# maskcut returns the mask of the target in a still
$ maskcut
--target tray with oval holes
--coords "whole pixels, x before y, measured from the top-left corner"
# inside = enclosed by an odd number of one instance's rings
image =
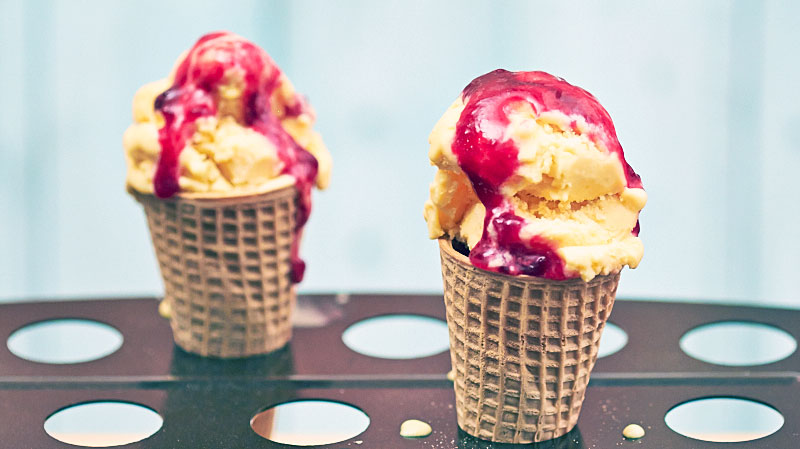
[[[457,427],[452,386],[446,375],[450,368],[443,301],[441,295],[339,295],[301,295],[298,300],[293,340],[287,347],[267,356],[228,361],[207,359],[188,354],[173,346],[168,322],[158,315],[158,301],[153,298],[20,303],[0,305],[0,334],[7,343],[0,348],[0,439],[5,447],[67,448],[76,446],[260,448],[307,446],[331,448],[475,448],[498,447],[587,448],[635,447],[704,448],[740,447],[757,448],[795,448],[800,444],[800,355],[796,350],[800,327],[800,310],[623,300],[617,300],[606,329],[577,427],[565,437],[532,446],[491,444],[462,433]],[[402,438],[400,425],[411,418],[431,425],[431,435],[423,438]],[[646,433],[640,440],[626,440],[621,433],[628,424],[639,424]]]

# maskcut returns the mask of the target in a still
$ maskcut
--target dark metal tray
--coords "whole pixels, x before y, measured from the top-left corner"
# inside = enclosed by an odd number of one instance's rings
[[[67,365],[38,364],[15,357],[4,344],[0,350],[0,436],[3,447],[74,448],[51,438],[43,431],[42,422],[55,411],[75,403],[105,399],[137,402],[155,409],[165,419],[162,429],[148,439],[125,446],[130,448],[205,447],[213,448],[286,447],[259,437],[248,426],[254,414],[273,404],[299,399],[329,399],[353,404],[368,414],[372,422],[366,432],[345,442],[319,447],[416,448],[532,447],[491,444],[465,435],[456,425],[452,385],[444,376],[451,366],[447,352],[419,359],[391,360],[368,357],[349,350],[340,339],[343,331],[352,324],[370,317],[391,314],[415,314],[445,319],[441,295],[305,295],[298,298],[298,311],[303,317],[290,345],[269,356],[230,361],[209,360],[187,354],[173,346],[168,323],[157,315],[157,301],[152,298],[11,304],[0,306],[0,334],[4,339],[25,324],[56,318],[84,318],[107,323],[122,332],[125,342],[117,352],[96,361]],[[798,339],[800,332],[800,312],[791,310],[655,302],[617,301],[610,319],[627,332],[629,339],[624,349],[597,362],[577,428],[565,437],[535,447],[562,448],[606,448],[632,446],[647,448],[792,448],[800,446],[800,353],[768,365],[740,368],[711,365],[685,355],[677,345],[683,333],[699,325],[724,320],[763,322],[783,329]],[[682,401],[709,396],[733,396],[750,398],[772,405],[784,415],[784,427],[771,436],[745,443],[709,443],[683,437],[666,427],[663,414]],[[398,436],[400,422],[411,417],[430,422],[435,432],[426,439],[410,440]],[[645,438],[636,442],[622,439],[621,430],[628,423],[640,423],[648,430]]]

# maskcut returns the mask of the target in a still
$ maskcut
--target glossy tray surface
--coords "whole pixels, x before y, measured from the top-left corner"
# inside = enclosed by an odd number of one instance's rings
[[[445,319],[442,297],[433,295],[306,295],[298,298],[298,317],[291,345],[268,356],[229,361],[202,359],[175,348],[167,321],[158,316],[155,298],[23,303],[0,306],[0,334],[5,339],[26,324],[61,318],[87,319],[108,324],[121,332],[125,341],[120,349],[105,358],[85,363],[58,365],[31,362],[14,356],[4,344],[0,350],[0,435],[4,447],[74,448],[45,434],[42,423],[54,412],[73,404],[99,400],[131,401],[151,408],[164,419],[163,427],[150,438],[124,446],[132,448],[181,447],[248,448],[292,447],[268,441],[249,429],[252,416],[270,406],[295,400],[312,399],[339,401],[357,406],[370,417],[370,425],[361,435],[342,442],[318,447],[409,448],[458,448],[515,447],[484,442],[462,433],[456,425],[452,384],[445,376],[451,365],[447,351],[432,356],[401,360],[374,358],[354,352],[343,343],[342,334],[349,326],[371,317],[399,314]],[[714,365],[690,357],[680,350],[679,339],[688,331],[703,324],[725,321],[764,323],[781,329],[797,339],[800,335],[800,312],[794,310],[617,300],[610,320],[626,332],[629,340],[622,350],[597,361],[577,428],[563,438],[535,446],[558,448],[605,448],[635,446],[645,448],[704,448],[708,447],[791,448],[800,446],[800,355],[797,351],[780,361],[764,365],[741,367]],[[665,426],[664,415],[676,405],[689,400],[715,396],[748,398],[768,404],[781,412],[786,424],[773,435],[745,443],[711,443],[683,437]],[[401,422],[413,418],[428,422],[435,430],[425,439],[404,439],[398,434]],[[647,435],[640,441],[624,440],[620,430],[629,423],[641,423]]]

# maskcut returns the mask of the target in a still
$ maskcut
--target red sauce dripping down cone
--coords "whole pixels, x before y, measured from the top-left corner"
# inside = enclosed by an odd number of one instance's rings
[[[519,236],[525,220],[515,214],[513,207],[500,191],[500,187],[519,168],[518,149],[513,141],[505,139],[504,134],[509,122],[507,106],[520,102],[528,102],[536,113],[559,111],[569,116],[580,115],[595,130],[588,136],[607,150],[617,155],[623,167],[628,188],[642,188],[641,180],[626,161],[610,117],[594,96],[582,89],[544,72],[511,72],[500,69],[477,78],[464,89],[462,95],[465,105],[457,124],[452,149],[486,211],[482,238],[469,253],[470,260],[475,267],[512,275],[528,275],[560,280],[568,278],[564,270],[564,263],[554,245],[541,236],[535,236],[525,241]],[[638,236],[638,222],[632,233]]]
[[[285,131],[280,122],[281,118],[298,116],[308,111],[304,99],[296,94],[289,104],[274,108],[271,102],[272,94],[279,85],[281,72],[269,56],[253,43],[231,33],[217,32],[200,37],[176,70],[173,85],[156,99],[154,107],[164,116],[164,126],[159,129],[160,156],[154,178],[154,192],[159,198],[168,198],[179,192],[179,158],[182,150],[195,131],[195,123],[199,118],[217,115],[217,89],[226,82],[226,75],[234,69],[241,76],[243,83],[242,101],[244,124],[272,141],[283,164],[283,173],[293,177],[299,194],[296,217],[296,226],[292,246],[292,281],[296,283],[302,281],[305,265],[299,257],[299,241],[311,211],[311,190],[317,177],[318,163],[314,156],[302,147]],[[276,116],[276,108],[280,116]]]

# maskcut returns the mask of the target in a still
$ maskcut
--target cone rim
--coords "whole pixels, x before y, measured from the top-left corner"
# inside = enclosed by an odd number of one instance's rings
[[[513,275],[486,270],[473,265],[468,257],[455,250],[452,245],[452,239],[446,236],[437,238],[441,254],[455,261],[463,266],[469,267],[488,276],[495,276],[503,279],[520,281],[528,283],[549,284],[559,285],[582,284],[594,283],[606,279],[614,277],[619,275],[619,271],[610,273],[605,275],[599,274],[590,280],[585,282],[581,277],[557,280],[527,275]]]
[[[134,189],[128,185],[128,192],[138,200],[149,198],[165,201],[174,200],[185,200],[203,202],[208,202],[234,200],[238,201],[242,200],[257,199],[272,194],[276,194],[290,188],[295,188],[296,182],[294,178],[288,175],[282,175],[251,189],[244,189],[222,192],[179,192],[168,198],[157,198],[154,192],[142,192]]]

